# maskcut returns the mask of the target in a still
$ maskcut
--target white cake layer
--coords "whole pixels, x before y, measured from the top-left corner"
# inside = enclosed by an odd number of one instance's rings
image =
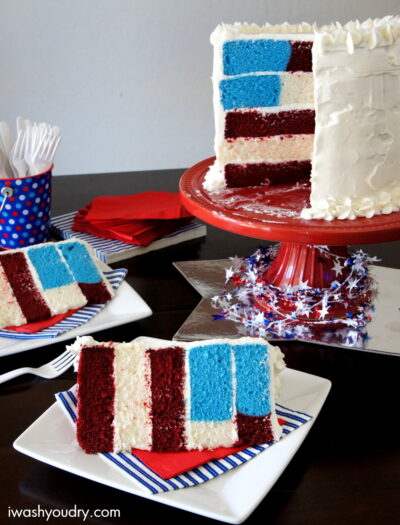
[[[231,421],[191,421],[187,420],[185,425],[187,445],[188,450],[197,449],[212,449],[223,446],[228,447],[232,446],[237,440],[237,431],[236,424]]]
[[[146,353],[147,346],[142,342],[134,343],[115,343],[114,350],[114,376],[115,388],[114,411],[114,452],[136,448],[150,450],[152,441],[150,376],[151,372],[149,359]]]
[[[313,51],[313,58],[315,81],[316,118],[315,141],[311,180],[311,208],[302,211],[303,218],[352,219],[360,216],[371,217],[376,214],[393,212],[400,208],[400,38],[393,39],[393,33],[389,32],[392,44],[385,45],[377,38],[376,46],[370,49],[365,46],[365,40],[360,40],[359,45],[347,46],[339,38],[337,45],[326,45],[325,35],[316,35]]]
[[[306,105],[310,105],[314,103],[314,86],[313,73],[309,72],[296,72],[292,73],[283,73],[280,75],[281,79],[281,89],[280,106],[303,104]]]
[[[218,146],[217,153],[221,167],[227,163],[262,162],[278,162],[298,160],[301,161],[311,159],[313,148],[314,136],[311,134],[301,134],[297,135],[277,135],[268,137],[247,139],[240,138],[230,141],[225,141]]]
[[[0,329],[9,326],[17,326],[27,323],[26,319],[23,314],[6,276],[3,268],[0,263]]]
[[[79,286],[76,282],[71,283],[71,284],[46,290],[39,288],[41,294],[50,308],[52,315],[62,314],[72,309],[78,309],[87,304],[86,298],[83,294]]]

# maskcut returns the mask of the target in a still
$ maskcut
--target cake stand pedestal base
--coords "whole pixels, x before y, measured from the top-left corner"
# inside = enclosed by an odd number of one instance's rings
[[[225,269],[231,267],[231,261],[224,259],[222,260],[200,261],[187,261],[174,263],[174,265],[202,297],[199,304],[174,336],[174,340],[188,341],[227,337],[233,338],[248,335],[244,326],[238,323],[224,319],[214,320],[212,316],[219,312],[211,306],[211,297],[223,294],[223,284],[225,280]],[[369,339],[355,344],[343,344],[342,338],[335,340],[333,336],[329,342],[319,339],[317,335],[310,339],[306,337],[298,337],[297,340],[323,345],[347,348],[354,348],[355,350],[396,355],[400,355],[400,346],[397,342],[400,332],[400,270],[377,266],[371,266],[371,273],[376,283],[378,291],[374,300],[375,314],[367,328]]]

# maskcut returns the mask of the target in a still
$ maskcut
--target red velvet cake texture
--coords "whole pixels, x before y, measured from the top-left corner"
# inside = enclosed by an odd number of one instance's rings
[[[104,282],[99,282],[97,283],[78,283],[81,290],[87,300],[88,304],[103,304],[110,300],[112,297]]]
[[[312,47],[313,43],[309,41],[291,41],[291,46],[292,50],[289,62],[287,66],[286,71],[293,72],[297,71],[308,72],[312,72]]]
[[[80,355],[80,361],[78,377],[78,400],[77,438],[79,444],[86,452],[91,454],[113,449],[114,435],[113,421],[114,415],[114,407],[115,387],[113,377],[114,348],[105,346],[97,346],[89,348],[83,348]],[[79,410],[82,404],[84,410]]]
[[[150,360],[151,368],[152,422],[152,450],[158,452],[164,452],[172,450],[181,451],[186,450],[184,434],[185,428],[185,410],[184,393],[183,389],[185,372],[184,367],[184,349],[176,347],[174,348],[168,348],[155,351],[147,351]]]
[[[270,420],[270,415],[262,416],[251,416],[239,413],[238,413],[236,417],[238,432],[238,445],[250,443],[268,443],[274,440]]]
[[[309,178],[311,171],[311,161],[308,160],[304,161],[291,161],[278,163],[228,164],[225,167],[225,176],[227,187],[237,187],[265,185],[292,184],[304,179]]]
[[[51,313],[48,307],[42,298],[31,276],[27,261],[22,252],[15,252],[8,254],[2,255],[1,264],[19,305],[28,323],[42,321],[51,317]]]
[[[315,110],[303,110],[281,111],[274,113],[268,113],[264,114],[256,110],[248,111],[233,110],[226,114],[225,125],[225,139],[268,137],[266,136],[293,134],[313,134],[315,127]]]

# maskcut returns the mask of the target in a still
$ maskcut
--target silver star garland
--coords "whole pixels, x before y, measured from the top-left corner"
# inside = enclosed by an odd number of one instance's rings
[[[349,274],[342,282],[336,279],[330,283],[329,288],[315,288],[302,281],[296,286],[278,287],[265,282],[263,275],[276,256],[277,250],[275,246],[260,247],[255,253],[242,259],[237,257],[231,258],[232,265],[226,271],[225,293],[212,298],[211,304],[221,312],[213,317],[228,319],[241,324],[245,327],[245,333],[273,338],[312,338],[316,329],[326,327],[325,339],[331,337],[333,331],[337,333],[342,330],[345,343],[351,345],[356,341],[368,339],[366,327],[373,313],[372,299],[376,289],[369,271],[369,265],[379,259],[370,257],[361,249],[345,258],[331,253],[327,246],[317,246],[322,255],[333,259],[333,269],[337,277],[341,276],[345,269]],[[345,305],[348,310],[342,317],[335,316],[334,309],[339,306]],[[292,305],[291,311],[281,306],[285,303]],[[259,306],[260,300],[267,308]]]

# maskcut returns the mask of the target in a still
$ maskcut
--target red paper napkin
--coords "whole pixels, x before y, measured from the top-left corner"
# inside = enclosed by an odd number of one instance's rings
[[[168,479],[191,470],[212,460],[220,459],[249,447],[245,446],[239,447],[221,447],[211,450],[193,451],[173,453],[159,453],[136,449],[132,449],[132,453],[154,472],[163,478]],[[278,421],[281,426],[286,423],[283,419],[278,418]]]
[[[159,192],[153,191],[124,196],[101,196],[94,199],[91,202],[90,210],[87,215],[86,220],[90,222],[120,219],[126,220],[171,219],[187,218],[192,216],[183,206],[180,200],[179,194],[162,191]]]
[[[75,214],[72,230],[90,234],[107,239],[115,239],[128,244],[147,246],[156,240],[169,234],[189,221],[191,216],[180,203],[179,195],[167,192],[146,192],[138,194],[123,196],[104,196],[96,198]]]
[[[62,314],[56,315],[46,320],[27,324],[19,326],[13,326],[7,327],[4,329],[12,331],[17,332],[35,333],[45,329],[58,323],[59,322],[75,313],[78,309],[74,309]]]

